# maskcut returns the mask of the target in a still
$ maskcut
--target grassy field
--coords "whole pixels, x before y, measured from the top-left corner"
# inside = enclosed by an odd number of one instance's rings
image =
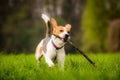
[[[97,68],[94,68],[83,56],[78,54],[76,55],[68,55],[66,56],[65,67],[64,71],[61,71],[57,65],[53,68],[48,68],[44,60],[44,58],[42,58],[42,61],[41,66],[37,66],[37,65],[34,54],[27,55],[23,54],[15,55],[6,55],[0,54],[0,80],[119,80],[120,78],[120,54],[114,54],[116,55],[110,54],[90,54],[89,57],[97,64]]]

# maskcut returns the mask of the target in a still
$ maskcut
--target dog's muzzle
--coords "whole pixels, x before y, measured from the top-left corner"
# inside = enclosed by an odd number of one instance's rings
[[[70,35],[69,34],[65,34],[65,36],[66,37],[62,38],[60,36],[53,34],[55,36],[64,42],[66,42],[70,39]]]
[[[65,34],[64,42],[67,42],[69,39],[69,34]]]

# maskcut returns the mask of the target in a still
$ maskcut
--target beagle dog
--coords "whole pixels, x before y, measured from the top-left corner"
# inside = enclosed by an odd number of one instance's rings
[[[41,57],[44,56],[47,64],[48,64],[49,67],[53,67],[54,65],[54,60],[52,60],[56,58],[56,60],[61,67],[64,68],[65,54],[64,46],[66,43],[70,38],[70,34],[69,34],[71,29],[71,25],[69,24],[64,25],[66,26],[58,26],[56,20],[53,18],[50,19],[47,15],[43,14],[41,16],[42,18],[45,22],[47,30],[46,31],[46,36],[45,38],[41,40],[36,49],[35,55],[36,57],[36,59],[39,65]],[[50,24],[52,24],[53,31],[51,36],[51,33]]]

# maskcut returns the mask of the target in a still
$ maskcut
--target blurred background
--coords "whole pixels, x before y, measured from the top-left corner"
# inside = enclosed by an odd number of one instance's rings
[[[76,45],[77,46],[82,50],[85,52],[92,52],[96,53],[101,52],[120,52],[120,0],[0,0],[0,52],[4,52],[8,54],[11,53],[18,54],[16,53],[21,53],[23,52],[27,54],[30,53],[34,53],[36,47],[39,42],[43,37],[44,39],[46,29],[44,21],[41,18],[41,14],[44,13],[52,17],[56,18],[57,21],[59,25],[64,25],[68,23],[72,24],[71,39]],[[66,46],[66,51],[69,53],[75,53],[75,50],[68,43]]]

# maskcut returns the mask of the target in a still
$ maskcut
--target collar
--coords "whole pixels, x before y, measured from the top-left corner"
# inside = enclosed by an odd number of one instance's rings
[[[52,45],[56,48],[56,50],[62,49],[60,48],[63,48],[63,46],[59,47],[57,47],[53,41],[52,39],[51,43],[52,41]]]

